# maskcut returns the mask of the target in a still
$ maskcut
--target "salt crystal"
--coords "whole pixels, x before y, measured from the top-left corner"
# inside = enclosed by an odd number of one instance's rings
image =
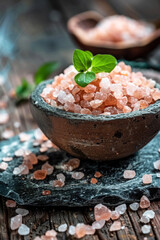
[[[12,200],[7,200],[6,202],[6,206],[12,208],[16,207],[16,202]]]
[[[86,231],[85,224],[81,223],[78,223],[75,228],[75,234],[77,238],[81,238],[85,236],[86,235]]]
[[[53,182],[53,186],[56,187],[62,187],[66,184],[61,180],[54,180]]]
[[[160,173],[156,173],[156,175],[159,179],[160,177]]]
[[[160,160],[158,160],[153,163],[154,164],[154,168],[158,170],[160,170]]]
[[[50,237],[56,237],[57,233],[53,228],[52,230],[48,230],[45,234],[45,236]]]
[[[24,149],[20,149],[16,150],[14,154],[15,154],[16,157],[24,156],[25,152]]]
[[[25,224],[21,224],[21,225],[18,230],[19,235],[25,236],[29,234],[30,232],[30,228],[28,228]]]
[[[153,219],[155,216],[155,212],[152,210],[146,210],[143,214],[143,216],[145,216],[149,218],[149,219]]]
[[[56,175],[57,179],[63,182],[65,182],[65,175],[61,173],[60,173]]]
[[[151,226],[149,225],[143,225],[141,229],[143,234],[149,234],[151,230]]]
[[[9,114],[6,112],[0,112],[0,126],[2,124],[6,124],[9,120]]]
[[[53,173],[54,167],[47,162],[43,164],[41,168],[42,170],[46,170],[47,171],[47,175],[51,175]]]
[[[121,222],[119,221],[114,221],[109,230],[109,231],[113,232],[111,231],[117,231],[121,229]]]
[[[72,178],[77,179],[78,180],[83,178],[84,177],[84,173],[82,172],[73,172],[72,174]]]
[[[13,160],[13,158],[11,157],[4,157],[1,159],[5,162],[8,162]]]
[[[3,132],[2,133],[2,138],[7,139],[8,139],[14,136],[14,132],[11,130],[7,129]]]
[[[27,134],[23,132],[19,134],[20,141],[23,142],[28,141],[30,139],[30,135]]]
[[[103,175],[98,171],[96,173],[95,171],[94,177],[99,178]]]
[[[43,196],[50,195],[51,195],[51,191],[49,190],[43,190],[42,193]]]
[[[25,165],[19,165],[19,166],[14,168],[13,173],[15,175],[23,175],[21,174],[27,175],[29,172],[29,170],[27,166]]]
[[[108,221],[111,217],[111,210],[105,206],[101,204],[97,204],[94,208],[94,214],[96,221],[103,220],[104,220]]]
[[[30,160],[29,161],[33,164],[37,164],[38,162],[38,160],[35,154],[34,153],[30,153],[30,154],[24,157],[24,159]]]
[[[16,230],[17,229],[21,226],[22,222],[22,215],[16,215],[16,216],[11,218],[10,226],[12,230]]]
[[[42,161],[46,161],[50,158],[46,155],[38,155],[37,158],[38,160]]]
[[[69,227],[68,233],[71,235],[75,235],[75,226],[71,225]]]
[[[114,209],[120,213],[120,215],[123,215],[126,211],[127,207],[126,204],[122,204],[118,206]]]
[[[58,229],[59,232],[65,232],[67,229],[67,224],[63,224],[59,226]]]
[[[129,205],[129,206],[132,211],[137,211],[139,207],[139,203],[136,202]]]
[[[18,208],[16,209],[16,213],[21,215],[24,216],[28,215],[29,213],[30,212],[26,209]]]
[[[99,229],[103,228],[104,224],[105,226],[105,221],[103,218],[102,220],[96,221],[92,223],[92,228],[95,229]]]
[[[145,174],[142,179],[143,180],[143,184],[151,184],[152,182],[152,175],[150,174]]]
[[[92,100],[90,103],[90,104],[92,108],[96,108],[100,106],[103,102],[103,100],[101,100],[95,99],[97,100]]]
[[[33,174],[34,179],[39,180],[44,180],[45,179],[47,175],[47,171],[45,170],[36,170]]]
[[[140,218],[140,222],[145,223],[145,224],[150,222],[150,218],[146,216],[142,215],[141,220]]]
[[[116,220],[120,218],[120,213],[119,212],[115,210],[116,211],[112,211],[111,214],[111,218],[112,220]]]
[[[62,167],[65,169],[63,170],[72,171],[77,168],[78,168],[80,164],[80,160],[77,158],[73,158],[71,159],[67,162],[64,163]]]
[[[1,170],[5,171],[8,167],[8,163],[5,162],[1,162],[0,165],[0,170]]]
[[[125,170],[123,174],[123,177],[126,179],[133,179],[134,178],[136,174],[134,170]]]
[[[143,195],[140,200],[140,206],[142,209],[147,208],[150,206],[150,202],[148,198],[144,195]]]
[[[95,231],[95,229],[91,228],[93,227],[89,225],[85,225],[86,233],[88,235],[94,235]]]

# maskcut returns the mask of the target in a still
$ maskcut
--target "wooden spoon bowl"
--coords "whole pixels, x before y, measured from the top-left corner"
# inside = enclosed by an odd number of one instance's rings
[[[103,42],[100,40],[93,40],[95,39],[90,40],[85,37],[85,32],[92,29],[93,28],[103,19],[103,16],[96,12],[92,11],[88,11],[88,12],[81,13],[71,18],[68,22],[67,27],[68,25],[68,30],[72,36],[76,41],[80,47],[80,48],[84,50],[88,50],[95,54],[100,53],[107,54],[111,54],[118,58],[124,58],[130,60],[147,55],[150,52],[160,43],[160,27],[159,29],[155,23],[155,29],[149,36],[137,41],[138,42],[126,43],[108,43]]]
[[[38,86],[31,95],[30,104],[32,114],[39,127],[50,140],[59,147],[75,157],[103,161],[112,160],[126,157],[136,152],[150,141],[158,132],[160,128],[160,100],[151,105],[147,108],[139,111],[135,111],[130,113],[107,116],[98,115],[98,116],[79,114],[64,111],[57,108],[53,107],[46,103],[40,95],[46,85],[51,83],[53,80],[47,80]],[[159,83],[156,87],[160,88]]]

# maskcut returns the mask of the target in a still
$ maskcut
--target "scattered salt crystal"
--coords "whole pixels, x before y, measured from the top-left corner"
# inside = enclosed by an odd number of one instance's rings
[[[51,191],[49,190],[43,190],[42,193],[42,195],[47,196],[45,195],[50,195],[51,193]]]
[[[14,132],[11,130],[10,129],[6,129],[3,133],[2,131],[2,138],[7,139],[8,139],[14,136]]]
[[[42,153],[48,151],[48,147],[40,147],[40,152]]]
[[[20,149],[16,150],[14,154],[15,154],[16,157],[24,156],[25,152],[24,149]]]
[[[151,184],[152,182],[152,175],[150,174],[145,174],[142,179],[143,180],[143,184]]]
[[[159,179],[160,177],[160,173],[156,173],[156,175]]]
[[[57,233],[53,228],[52,230],[48,230],[45,234],[45,236],[50,237],[56,237]]]
[[[101,204],[97,204],[94,208],[94,212],[95,220],[97,221],[101,220],[105,220],[108,221],[111,217],[111,210],[105,206]]]
[[[15,175],[27,175],[29,172],[29,170],[27,166],[25,165],[19,165],[19,166],[14,168],[13,173]]]
[[[65,175],[61,173],[60,173],[56,175],[57,179],[63,182],[65,182]]]
[[[5,171],[8,167],[8,163],[5,162],[1,162],[0,165],[0,170],[1,170]]]
[[[22,142],[29,141],[30,137],[31,136],[23,132],[19,134],[20,141]]]
[[[152,164],[154,164],[154,168],[158,170],[160,170],[160,160],[157,160],[157,161]]]
[[[42,161],[46,161],[50,158],[46,155],[38,155],[37,158],[38,160]]]
[[[47,171],[45,170],[36,170],[33,174],[34,179],[39,180],[44,180],[45,179],[47,175]]]
[[[116,220],[120,218],[120,214],[119,211],[115,210],[116,211],[112,211],[111,214],[111,218],[112,220]]]
[[[16,215],[16,216],[11,218],[10,226],[12,230],[16,230],[17,229],[21,226],[22,222],[22,215]]]
[[[114,209],[120,213],[120,215],[123,215],[126,211],[127,207],[126,204],[122,204],[118,206]]]
[[[16,209],[16,213],[21,215],[24,216],[28,215],[29,213],[30,212],[26,209],[18,208]]]
[[[80,160],[77,158],[74,158],[70,159],[67,163],[66,161],[63,165],[64,170],[71,171],[72,171],[77,168],[78,168],[80,164]]]
[[[59,226],[58,229],[59,232],[65,232],[67,229],[67,224],[63,224]]]
[[[30,228],[25,225],[26,224],[21,224],[21,225],[18,230],[19,235],[25,236],[29,234],[30,232]]]
[[[129,206],[132,211],[137,211],[139,207],[139,203],[136,202],[129,205]]]
[[[143,225],[141,229],[143,234],[149,234],[151,230],[151,226],[149,225]]]
[[[72,178],[77,179],[78,180],[83,178],[84,177],[84,173],[82,172],[73,172],[72,174]]]
[[[53,182],[53,186],[56,187],[62,187],[66,184],[61,180],[54,180]]]
[[[150,222],[150,218],[146,216],[142,215],[141,220],[140,218],[140,222],[145,223],[145,224]]]
[[[11,157],[4,157],[1,159],[5,162],[8,162],[13,160],[13,158]]]
[[[98,181],[96,178],[91,178],[91,184],[96,184]]]
[[[143,214],[143,216],[145,216],[149,218],[149,219],[153,219],[155,216],[155,212],[152,210],[146,210]]]
[[[9,120],[9,114],[6,112],[0,112],[0,126],[2,124],[6,124]]]
[[[123,177],[126,179],[133,179],[134,178],[136,174],[134,170],[125,170],[123,174]]]
[[[147,208],[150,206],[150,202],[148,198],[144,195],[143,195],[140,200],[140,206],[142,209]]]
[[[104,224],[105,226],[105,221],[103,218],[102,220],[96,221],[92,223],[92,228],[95,229],[99,229],[103,228]]]
[[[38,160],[35,154],[34,153],[30,153],[30,154],[24,157],[24,159],[26,159],[30,161],[33,165],[38,163]]]
[[[98,171],[96,173],[95,171],[94,177],[99,178],[103,175]]]
[[[86,235],[86,231],[85,224],[81,223],[78,223],[75,228],[75,234],[77,238],[81,238],[85,236]]]
[[[109,231],[113,232],[111,231],[117,231],[121,229],[121,222],[119,221],[114,221],[114,222],[111,226],[109,230]]]
[[[68,233],[71,235],[75,235],[75,226],[71,225],[69,227]]]
[[[42,170],[46,170],[47,171],[47,175],[51,175],[53,173],[54,167],[47,162],[43,164],[41,168]]]
[[[7,200],[6,202],[6,206],[12,208],[16,207],[16,202],[12,200]]]
[[[95,229],[91,228],[93,227],[89,225],[85,225],[86,233],[88,235],[93,235],[95,233]]]

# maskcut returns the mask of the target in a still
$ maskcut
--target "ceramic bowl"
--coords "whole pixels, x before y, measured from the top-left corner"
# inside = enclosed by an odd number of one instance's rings
[[[144,56],[150,52],[157,46],[159,45],[160,41],[160,29],[156,23],[152,23],[155,27],[155,29],[152,34],[145,38],[136,42],[128,44],[129,43],[106,43],[92,39],[92,41],[91,41],[84,37],[85,36],[85,32],[95,27],[103,18],[103,16],[96,12],[92,11],[87,11],[89,12],[84,12],[77,15],[71,18],[68,22],[68,30],[72,36],[76,41],[80,47],[81,48],[85,50],[90,50],[93,54],[102,53],[111,54],[118,58],[124,58],[130,60],[140,57]]]
[[[104,161],[123,158],[133,154],[149,142],[158,132],[160,128],[160,100],[145,109],[125,114],[121,114],[109,116],[103,116],[101,115],[97,116],[80,114],[68,112],[53,107],[46,103],[40,95],[44,87],[52,82],[54,80],[48,80],[38,85],[38,86],[31,95],[30,104],[32,114],[39,127],[50,140],[59,147],[74,156],[80,158]],[[156,87],[160,88],[159,83]]]

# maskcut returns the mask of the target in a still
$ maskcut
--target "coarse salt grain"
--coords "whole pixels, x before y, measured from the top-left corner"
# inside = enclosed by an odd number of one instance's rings
[[[0,165],[0,170],[1,170],[5,171],[8,167],[8,163],[5,162],[1,162]]]
[[[47,175],[51,175],[53,173],[54,167],[47,162],[43,164],[41,168],[42,170],[46,170],[47,171]]]
[[[96,178],[100,178],[102,175],[98,170],[96,173],[95,171],[94,177]]]
[[[96,221],[92,223],[92,228],[95,229],[99,229],[103,228],[104,224],[105,226],[105,221],[103,218],[102,220]]]
[[[143,195],[140,200],[140,206],[142,209],[147,208],[150,206],[150,202],[148,198],[144,195]]]
[[[119,211],[115,210],[116,211],[112,211],[111,214],[111,218],[112,220],[116,220],[120,218],[120,214]]]
[[[49,190],[43,190],[42,193],[43,196],[50,195],[51,195],[51,191]]]
[[[71,235],[75,235],[75,226],[71,225],[69,227],[68,233]]]
[[[129,205],[129,206],[132,211],[137,211],[139,207],[139,203],[136,202]]]
[[[95,220],[97,221],[101,220],[105,220],[108,221],[111,217],[111,210],[105,206],[101,204],[97,204],[94,208],[94,212]]]
[[[54,229],[50,229],[52,230],[48,230],[45,234],[45,236],[50,237],[56,237],[57,233]]]
[[[126,179],[133,179],[136,175],[135,171],[133,170],[125,170],[123,174],[123,177]]]
[[[58,229],[59,232],[65,232],[67,229],[67,224],[63,224],[59,226]]]
[[[16,202],[13,200],[7,200],[6,202],[6,206],[12,208],[16,207]]]
[[[119,221],[114,221],[109,230],[109,231],[114,232],[112,231],[117,231],[121,230],[121,222]]]
[[[28,235],[30,232],[30,228],[25,225],[26,224],[21,224],[21,225],[18,230],[19,235],[24,236]]]
[[[83,178],[84,177],[84,173],[82,172],[73,172],[72,174],[72,178],[79,180]]]
[[[146,216],[142,215],[141,220],[140,218],[140,222],[145,223],[145,224],[150,222],[150,218]]]
[[[47,175],[47,171],[45,170],[36,170],[33,174],[33,178],[37,180],[44,180],[45,179]]]
[[[18,208],[16,209],[16,213],[22,215],[23,216],[27,216],[29,213],[30,212],[26,209]]]
[[[114,209],[120,213],[120,215],[123,215],[126,211],[127,207],[126,204],[122,204],[118,206]]]
[[[21,226],[22,222],[22,215],[16,215],[16,216],[11,218],[10,226],[12,230],[16,230],[17,229]]]
[[[143,184],[151,184],[152,182],[152,175],[150,174],[145,174],[142,179],[143,180]]]
[[[143,225],[141,229],[143,234],[149,234],[151,230],[151,226],[149,225]]]
[[[91,178],[91,184],[96,184],[98,181],[96,178]]]
[[[154,164],[154,168],[158,170],[160,170],[160,160],[158,160],[153,163]]]
[[[80,160],[77,158],[73,158],[71,159],[67,162],[65,162],[62,166],[64,170],[68,171],[72,171],[80,166]]]
[[[152,210],[146,210],[143,214],[143,216],[145,216],[149,218],[149,219],[153,219],[155,216],[155,212]]]

